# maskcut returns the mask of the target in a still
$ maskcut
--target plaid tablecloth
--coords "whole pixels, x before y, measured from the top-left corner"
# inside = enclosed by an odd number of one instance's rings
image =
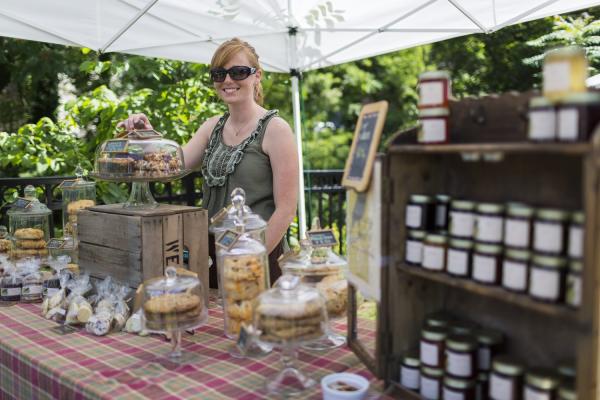
[[[7,399],[138,399],[269,399],[263,388],[266,377],[277,372],[280,366],[279,353],[275,351],[266,357],[251,359],[235,359],[229,356],[227,350],[234,343],[223,335],[222,310],[213,306],[209,310],[209,319],[206,325],[198,329],[194,335],[184,334],[183,351],[192,352],[197,359],[194,363],[178,365],[159,357],[170,349],[170,344],[159,336],[142,337],[125,333],[113,333],[105,337],[97,337],[81,331],[61,336],[52,330],[57,324],[40,317],[40,305],[17,304],[13,307],[0,307],[0,399]],[[318,381],[325,375],[334,372],[353,371],[373,380],[372,376],[349,349],[345,347],[325,352],[315,353],[300,351],[298,367]],[[373,340],[374,332],[367,323],[360,327],[359,335],[365,340]],[[321,399],[320,386],[301,397]],[[336,329],[344,329],[343,323],[337,323]]]

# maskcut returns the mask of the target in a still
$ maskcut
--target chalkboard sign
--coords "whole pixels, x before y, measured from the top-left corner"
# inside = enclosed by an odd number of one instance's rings
[[[51,238],[47,243],[46,248],[51,249],[61,249],[65,244],[65,240],[63,239]]]
[[[126,140],[110,140],[105,143],[103,150],[103,152],[114,153],[121,153],[126,152],[127,148],[128,141]]]
[[[33,201],[23,198],[18,197],[12,204],[11,207],[14,208],[23,209],[27,209],[31,207]]]
[[[308,239],[310,240],[312,247],[333,247],[338,244],[337,240],[332,230],[317,230],[313,231],[307,231]]]
[[[352,146],[346,164],[342,184],[346,187],[355,189],[356,191],[363,192],[368,188],[374,159],[379,144],[388,106],[387,101],[381,101],[363,106],[356,126]]]
[[[71,187],[76,185],[77,181],[78,180],[64,180],[59,186],[59,188],[66,188]]]
[[[234,231],[228,230],[227,229],[220,237],[216,239],[216,244],[228,250],[232,248],[235,244],[241,235],[240,233]]]

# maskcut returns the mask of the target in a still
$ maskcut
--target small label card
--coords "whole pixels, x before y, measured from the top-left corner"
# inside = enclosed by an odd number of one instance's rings
[[[240,233],[234,231],[228,230],[227,230],[216,240],[216,244],[228,250],[230,250],[235,244],[241,235]]]
[[[32,201],[24,198],[20,198],[20,197],[13,202],[11,206],[12,208],[27,209],[31,207],[32,203]]]
[[[128,143],[128,140],[110,140],[108,141],[107,141],[102,151],[108,153],[121,153],[126,152],[127,147]]]
[[[70,334],[78,331],[79,330],[70,325],[64,324],[60,324],[60,325],[50,328],[50,330],[57,334],[61,335]]]
[[[313,248],[314,247],[330,247],[337,246],[338,242],[332,230],[322,230],[308,231],[307,234]]]
[[[64,239],[51,238],[47,243],[46,247],[49,249],[60,249],[64,247],[66,240]]]
[[[74,180],[64,180],[59,186],[59,188],[66,188],[74,186],[76,184],[77,180],[76,179]]]
[[[229,209],[229,207],[224,207],[212,217],[210,221],[212,225],[213,224],[214,224],[221,221],[225,218],[228,213]]]

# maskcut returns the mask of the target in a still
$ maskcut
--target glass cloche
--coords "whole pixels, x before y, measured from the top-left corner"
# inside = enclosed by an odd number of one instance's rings
[[[36,190],[33,186],[29,185],[24,189],[24,200],[31,202],[24,207],[17,206],[22,203],[20,198],[7,213],[9,218],[9,235],[12,241],[11,250],[11,256],[16,259],[31,257],[38,258],[47,256],[48,252],[46,244],[50,236],[50,220],[52,213],[50,209],[44,204],[39,201],[36,196]]]
[[[91,207],[96,204],[96,184],[92,181],[88,181],[83,178],[83,169],[78,165],[75,171],[76,179],[71,181],[64,181],[60,186],[62,190],[63,233],[64,239],[71,240],[77,237],[76,231],[77,223],[77,214],[79,210]]]
[[[274,288],[267,291],[258,297],[254,313],[254,327],[258,333],[258,339],[263,342],[281,348],[283,368],[273,377],[266,378],[266,389],[271,394],[294,395],[314,385],[315,381],[302,374],[294,365],[297,347],[309,341],[320,339],[326,334],[328,322],[325,300],[316,288],[303,284],[298,276],[284,274],[277,282]]]
[[[266,243],[265,235],[267,224],[259,215],[253,212],[249,206],[245,205],[245,191],[240,188],[235,188],[231,194],[232,204],[225,208],[211,219],[211,224],[208,231],[217,238],[228,229],[232,230],[236,230],[236,220],[241,217],[244,223],[244,231],[249,234],[253,238],[264,244]],[[233,200],[237,196],[241,196],[242,200],[234,205]]]
[[[208,315],[202,284],[196,276],[190,275],[178,275],[176,267],[166,267],[165,272],[165,277],[152,279],[144,282],[143,301],[143,320],[147,331],[161,333],[171,333],[173,346],[169,358],[177,358],[181,356],[181,333],[185,330],[193,329],[202,325],[206,322]]]

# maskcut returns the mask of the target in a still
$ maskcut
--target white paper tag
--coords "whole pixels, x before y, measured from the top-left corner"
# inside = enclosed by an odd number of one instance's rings
[[[558,270],[548,270],[532,267],[530,275],[530,284],[529,293],[536,297],[543,299],[554,300],[558,299],[560,291],[560,274]]]
[[[504,236],[504,242],[507,246],[524,248],[529,247],[530,237],[530,222],[521,220],[513,219],[506,219],[505,223]]]
[[[545,63],[543,67],[543,92],[545,93],[559,91],[565,91],[570,89],[570,63],[566,61],[561,61],[559,62],[553,62]]]
[[[423,252],[423,242],[417,241],[407,240],[406,245],[406,261],[412,263],[417,264],[421,264],[422,260]]]
[[[440,386],[438,381],[429,378],[422,375],[421,376],[420,389],[420,393],[425,399],[430,400],[439,400]]]
[[[459,377],[471,377],[473,374],[473,360],[471,356],[467,354],[461,354],[457,353],[447,350],[446,353],[447,358],[446,361],[446,371],[450,374]]]
[[[422,216],[422,207],[417,205],[407,205],[406,209],[405,222],[406,226],[410,228],[425,228],[421,226]]]
[[[436,367],[440,364],[440,356],[437,345],[430,344],[421,340],[420,343],[420,359],[423,364]]]
[[[474,229],[474,214],[470,212],[451,211],[450,216],[450,227],[451,235],[461,237],[472,237]]]
[[[502,281],[502,285],[507,288],[515,290],[524,291],[527,285],[527,265],[523,263],[510,261],[511,260],[504,260],[503,267]]]
[[[575,307],[579,307],[581,305],[582,297],[582,282],[581,277],[573,274],[569,274],[567,278],[567,293],[566,298],[568,304]]]
[[[468,274],[468,252],[459,250],[448,249],[447,263],[447,269],[448,273],[461,276],[464,276]]]
[[[579,135],[579,123],[578,125],[579,115],[577,108],[568,108],[566,109],[561,109],[558,114],[558,131],[557,129],[558,138],[564,140],[570,140],[572,141],[577,139]]]
[[[447,139],[446,135],[447,129],[447,120],[444,118],[428,118],[421,120],[422,126],[422,130],[423,134],[421,140],[424,143],[430,143],[445,142]]]
[[[408,389],[415,390],[419,390],[420,378],[420,372],[418,368],[410,368],[403,366],[401,368],[401,385]]]
[[[526,386],[525,388],[524,395],[524,400],[551,400],[551,397],[552,398],[550,393],[545,393],[537,391],[534,390]]]
[[[483,347],[479,347],[478,352],[478,369],[481,371],[489,371],[491,368],[491,351],[489,348]]]
[[[553,110],[537,110],[529,112],[529,138],[536,140],[550,140],[556,138],[556,127],[555,114]]]
[[[473,278],[480,282],[490,283],[494,283],[496,279],[496,265],[497,261],[496,257],[484,256],[476,254],[473,259]]]
[[[496,374],[491,374],[489,393],[490,394],[490,398],[499,400],[502,399],[511,399],[513,391],[513,382],[509,379],[501,377]]]
[[[465,394],[458,392],[452,390],[444,386],[443,390],[443,394],[442,399],[445,400],[464,400],[466,399]]]
[[[481,241],[498,243],[502,241],[503,225],[503,218],[495,216],[487,216],[481,215],[477,217],[476,224],[476,238]]]
[[[423,251],[422,266],[427,269],[434,270],[444,270],[444,260],[445,252],[443,247],[423,245]]]
[[[440,81],[433,81],[429,82],[423,82],[419,84],[419,105],[424,106],[429,106],[442,105],[444,102],[444,83]]]
[[[563,248],[563,226],[559,223],[555,223],[539,222],[539,221],[534,224],[534,242],[533,246],[536,251],[556,253],[561,253]]]
[[[583,255],[583,229],[578,226],[571,226],[569,230],[569,244],[568,253],[571,258],[581,258]]]

